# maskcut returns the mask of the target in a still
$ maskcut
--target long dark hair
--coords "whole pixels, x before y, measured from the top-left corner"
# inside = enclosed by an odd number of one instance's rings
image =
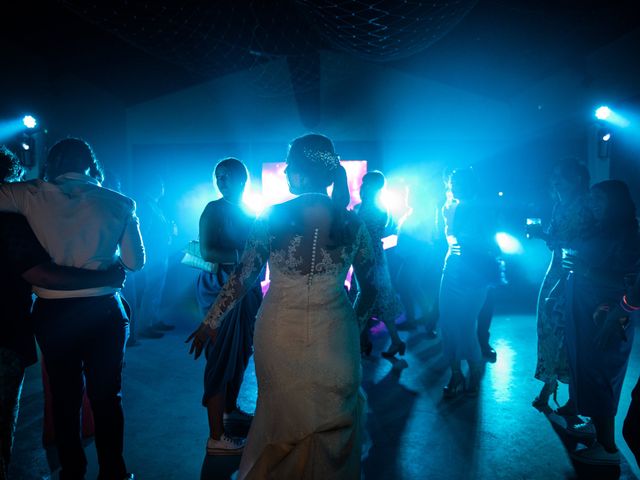
[[[636,207],[627,184],[623,181],[619,180],[607,180],[594,184],[590,189],[599,191],[604,194],[607,199],[607,207],[604,215],[604,219],[599,228],[630,236],[637,237],[639,228]]]
[[[43,178],[48,181],[51,181],[60,175],[71,172],[82,173],[88,172],[89,176],[101,182],[105,179],[103,169],[96,157],[94,152],[90,145],[85,141],[79,138],[70,137],[60,140],[49,149],[43,172]]]

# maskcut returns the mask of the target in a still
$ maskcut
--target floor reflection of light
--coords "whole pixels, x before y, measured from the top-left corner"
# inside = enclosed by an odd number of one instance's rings
[[[489,369],[491,382],[493,387],[493,395],[495,400],[502,403],[511,400],[511,389],[513,381],[512,375],[513,369],[513,364],[515,359],[516,353],[511,346],[510,342],[504,339],[500,339],[495,342],[494,347],[497,352],[497,362]]]

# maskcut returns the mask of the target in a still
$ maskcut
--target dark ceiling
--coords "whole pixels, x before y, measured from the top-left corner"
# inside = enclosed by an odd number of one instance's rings
[[[12,2],[12,12],[3,12],[3,27],[0,33],[6,67],[0,84],[9,93],[24,88],[45,88],[57,75],[73,74],[116,96],[130,106],[216,77],[281,58],[288,59],[290,71],[307,73],[299,88],[311,86],[319,74],[313,66],[319,51],[333,50],[364,61],[375,62],[504,101],[566,65],[584,74],[584,82],[590,82],[584,60],[590,53],[640,26],[637,1],[495,0],[403,1],[324,1],[302,0],[204,1],[91,2],[80,1]],[[25,78],[25,72],[46,71],[47,79]]]

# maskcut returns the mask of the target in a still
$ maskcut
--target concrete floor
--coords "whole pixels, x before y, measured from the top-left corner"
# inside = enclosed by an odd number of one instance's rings
[[[379,352],[386,347],[385,331],[379,330],[374,336],[374,353],[363,360],[364,388],[368,395],[368,415],[369,453],[362,467],[365,480],[388,479],[571,479],[587,477],[637,479],[638,469],[620,434],[617,443],[625,458],[619,470],[575,469],[566,451],[575,447],[558,426],[561,419],[553,415],[545,416],[530,406],[541,385],[531,377],[535,367],[536,337],[533,315],[497,315],[492,326],[492,342],[498,353],[498,362],[486,365],[480,395],[477,399],[463,397],[449,401],[442,401],[442,388],[449,376],[441,361],[439,340],[428,339],[423,331],[400,331],[408,344],[407,355],[391,362],[380,357]],[[184,327],[158,340],[148,340],[128,350],[124,378],[124,400],[126,412],[126,456],[129,468],[140,479],[233,479],[238,458],[207,458],[204,454],[207,431],[205,411],[200,404],[203,363],[188,356],[184,341],[191,328]],[[39,366],[35,365],[27,373],[10,478],[22,480],[46,479],[51,476],[47,454],[41,447],[43,400]],[[617,425],[619,431],[628,406],[631,390],[640,373],[640,347],[636,344],[623,391]],[[240,403],[245,410],[255,408],[256,384],[252,364],[247,373]],[[95,449],[90,441],[86,449],[90,464],[88,479],[96,476]],[[566,400],[566,388],[560,388],[559,402]]]

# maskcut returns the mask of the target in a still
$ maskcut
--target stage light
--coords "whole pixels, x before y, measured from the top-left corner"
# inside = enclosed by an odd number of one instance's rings
[[[264,209],[267,205],[263,197],[259,194],[254,192],[249,188],[247,188],[244,193],[242,198],[244,206],[253,213],[259,215]]]
[[[625,128],[629,126],[631,122],[628,117],[629,113],[625,114],[617,110],[613,110],[606,106],[601,106],[595,111],[595,115],[598,120],[614,125],[618,127]]]
[[[26,142],[23,142],[21,145],[23,149],[23,150],[28,151],[30,149],[30,145]]]
[[[523,253],[523,248],[521,244],[518,239],[511,235],[505,232],[498,232],[495,237],[497,243],[501,251],[506,254],[519,254]]]
[[[498,195],[499,197],[503,197],[504,196],[504,192],[500,191],[499,190]]]
[[[27,115],[23,117],[22,121],[24,126],[29,129],[32,129],[36,127],[37,123],[36,119],[32,116],[31,115]]]
[[[383,205],[390,211],[394,211],[402,207],[403,201],[402,195],[398,192],[389,189],[385,187],[380,194],[380,200]]]
[[[612,113],[608,106],[602,106],[595,110],[595,116],[600,120],[606,120],[610,118]]]
[[[605,142],[607,142],[609,141],[611,137],[611,133],[607,133],[602,136],[602,140]]]

